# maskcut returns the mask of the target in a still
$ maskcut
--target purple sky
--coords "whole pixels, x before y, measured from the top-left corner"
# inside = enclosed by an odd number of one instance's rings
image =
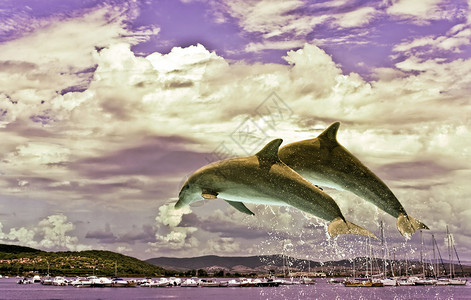
[[[176,211],[172,208],[183,180],[196,169],[225,155],[243,155],[253,152],[270,138],[281,137],[286,143],[316,136],[333,121],[341,121],[338,140],[387,183],[410,214],[426,223],[432,230],[423,234],[427,242],[433,232],[445,252],[444,235],[446,224],[453,233],[461,258],[471,261],[471,213],[469,180],[471,173],[470,87],[471,81],[471,5],[470,1],[414,0],[384,1],[214,1],[210,0],[120,1],[8,1],[0,2],[0,224],[0,241],[48,250],[106,249],[143,258],[159,256],[248,255],[279,253],[284,240],[288,255],[324,260],[362,255],[362,237],[327,238],[324,223],[294,209],[249,205],[257,217],[242,215],[222,201],[211,201]],[[388,247],[397,249],[397,256],[417,256],[418,234],[405,243],[395,227],[395,219],[348,192],[327,190],[349,219],[379,235],[379,220],[385,221]],[[285,105],[286,114],[271,128],[265,121],[271,117],[260,112],[275,97]],[[254,140],[237,140],[237,130],[247,125],[255,130]]]

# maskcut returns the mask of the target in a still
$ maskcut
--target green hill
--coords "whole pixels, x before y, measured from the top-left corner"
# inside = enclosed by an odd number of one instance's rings
[[[0,274],[23,275],[29,273],[47,274],[49,269],[50,275],[82,276],[95,274],[96,275],[112,276],[116,273],[119,276],[155,276],[173,274],[163,268],[147,263],[136,258],[109,251],[101,251],[97,250],[83,251],[47,252],[31,248],[11,245],[0,244]]]
[[[40,250],[28,247],[12,245],[0,244],[0,253],[8,253],[12,254],[27,253],[34,253],[43,252]]]

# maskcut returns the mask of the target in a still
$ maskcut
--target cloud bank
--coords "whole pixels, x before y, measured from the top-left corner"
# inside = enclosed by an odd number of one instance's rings
[[[310,38],[310,32],[328,24],[356,32],[381,18],[379,7],[349,7],[350,1],[327,2],[310,6],[300,1],[262,2],[241,5],[232,3],[212,4],[217,13],[220,6],[228,9],[219,21],[223,23],[236,19],[243,31],[263,37],[241,47],[252,54],[275,48],[284,51],[280,63],[233,60],[202,44],[173,48],[167,53],[156,52],[136,54],[134,46],[159,32],[158,27],[134,29],[126,24],[137,15],[135,9],[114,10],[113,6],[105,6],[68,18],[53,17],[46,25],[39,24],[27,34],[0,43],[0,135],[0,169],[2,241],[52,249],[103,248],[133,253],[137,256],[173,254],[182,256],[193,255],[196,247],[201,254],[221,253],[228,254],[279,252],[281,241],[288,238],[299,255],[326,253],[316,245],[336,248],[335,255],[351,254],[357,239],[349,237],[326,241],[324,224],[293,209],[257,207],[257,219],[241,216],[223,203],[210,202],[176,213],[172,208],[183,178],[200,167],[218,158],[216,154],[246,155],[254,152],[261,141],[281,136],[285,143],[315,137],[333,121],[340,121],[339,141],[382,178],[399,198],[408,212],[442,233],[447,224],[454,233],[460,253],[469,258],[469,219],[471,208],[466,201],[471,193],[466,183],[470,175],[470,105],[471,59],[465,55],[469,32],[469,16],[459,16],[460,24],[451,26],[444,35],[431,34],[398,41],[391,47],[391,63],[371,69],[372,78],[358,72],[348,72],[317,38]],[[375,231],[379,220],[384,219],[394,242],[401,243],[392,218],[348,193],[329,191],[349,220]],[[419,26],[447,17],[435,12],[446,2],[426,1],[407,15],[403,8],[407,1],[395,1],[389,7],[388,14]],[[274,91],[289,113],[280,118],[279,111],[266,109]],[[252,142],[235,138],[241,128],[255,129]],[[40,207],[29,221],[21,214],[21,208]],[[329,10],[322,17],[309,12]],[[268,125],[267,120],[277,120],[275,126]]]

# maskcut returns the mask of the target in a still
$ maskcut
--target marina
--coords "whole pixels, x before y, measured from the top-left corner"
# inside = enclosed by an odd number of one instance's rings
[[[216,287],[220,288],[229,287],[273,287],[297,285],[315,285],[319,279],[303,277],[299,278],[278,278],[274,277],[262,278],[200,278],[196,277],[188,278],[171,277],[167,278],[163,277],[155,279],[150,278],[142,279],[130,278],[124,279],[115,277],[111,278],[94,276],[70,278],[59,276],[54,277],[48,276],[44,276],[39,283],[44,286],[71,286],[77,288],[133,288],[137,287],[148,288],[167,288],[178,287],[182,288],[193,287],[205,288],[210,287]],[[397,277],[383,279],[371,277],[347,278],[337,278],[325,279],[321,280],[331,285],[339,284],[348,287],[388,287],[419,286],[466,286],[469,280],[465,278],[422,278],[415,276]],[[20,278],[16,281],[17,284],[24,285],[34,284],[36,281],[28,277]]]
[[[61,286],[49,285],[43,285],[38,283],[24,284],[16,284],[18,278],[0,279],[0,299],[165,299],[169,298],[182,299],[193,299],[197,298],[212,299],[239,299],[243,298],[252,299],[380,299],[471,299],[471,286],[469,282],[465,285],[459,286],[441,285],[421,286],[386,286],[374,288],[356,288],[345,287],[342,279],[337,279],[337,283],[330,283],[331,279],[321,278],[315,278],[315,284],[301,284],[301,280],[293,279],[294,284],[280,284],[276,286],[234,285],[245,281],[241,278],[227,279],[220,278],[204,279],[213,283],[226,281],[227,285],[215,287],[200,285],[194,286],[182,284],[190,279],[196,282],[203,279],[195,278],[165,278],[169,282],[176,280],[180,285],[169,284],[164,287],[156,288],[150,283],[162,281],[164,278],[155,279],[122,278],[127,281],[134,281],[138,284],[131,288],[121,288],[109,286],[82,288],[75,287],[71,284]],[[249,278],[248,282],[253,282],[257,280]],[[65,278],[72,282],[73,278]]]

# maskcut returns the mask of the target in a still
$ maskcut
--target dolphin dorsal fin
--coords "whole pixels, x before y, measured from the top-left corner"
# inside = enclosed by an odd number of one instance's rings
[[[278,152],[280,146],[283,141],[282,139],[275,139],[265,145],[265,147],[259,151],[256,155],[257,156],[259,160],[261,160],[272,163],[273,164],[280,161],[279,159]]]
[[[340,122],[336,122],[332,124],[319,135],[318,138],[324,139],[328,139],[328,140],[337,142],[336,136],[340,125]]]

